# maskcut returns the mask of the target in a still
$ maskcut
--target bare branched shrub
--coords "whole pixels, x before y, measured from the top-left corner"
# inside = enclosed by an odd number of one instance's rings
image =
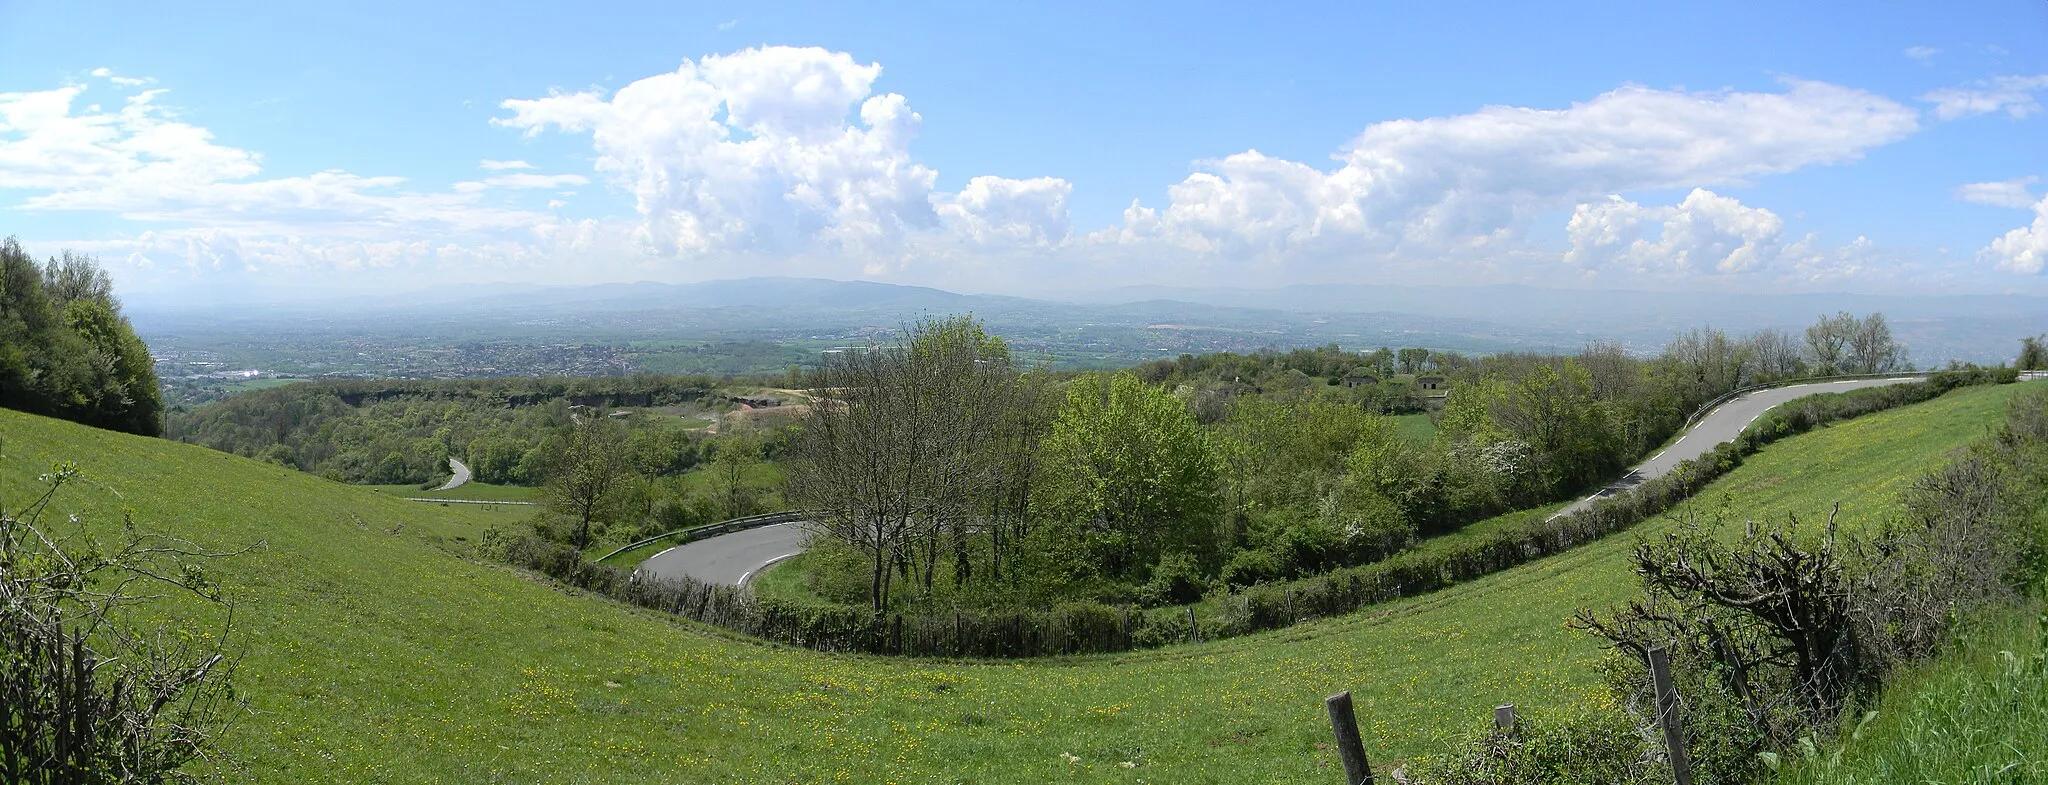
[[[229,555],[208,552],[186,541],[135,534],[131,521],[122,545],[108,551],[83,533],[75,516],[53,523],[45,519],[60,488],[78,476],[76,467],[65,463],[41,478],[43,492],[23,509],[0,508],[0,663],[0,781],[11,783],[157,783],[184,779],[180,768],[209,754],[235,696],[230,679],[232,660],[217,647],[232,627],[232,608],[213,636],[195,636],[167,626],[124,627],[124,610],[175,591],[225,605],[218,586],[209,581],[196,560]]]
[[[1867,681],[1875,681],[1891,668],[1927,657],[1948,639],[1958,620],[1987,605],[2016,600],[2015,586],[2024,550],[2016,529],[2003,523],[2008,503],[2004,479],[1996,466],[1981,455],[1969,454],[1918,480],[1905,495],[1905,512],[1874,537],[1856,542],[1852,609],[1864,655]]]
[[[1638,547],[1634,558],[1644,595],[1607,617],[1582,611],[1573,624],[1607,639],[1626,654],[1609,673],[1617,694],[1647,695],[1647,676],[1640,664],[1647,648],[1662,645],[1672,651],[1676,681],[1688,704],[1684,715],[1694,762],[1704,774],[1733,781],[1754,772],[1756,752],[1783,746],[1834,717],[1862,685],[1863,653],[1854,619],[1850,572],[1833,514],[1816,542],[1796,537],[1797,520],[1778,526],[1749,525],[1740,539],[1730,544],[1712,536],[1716,527],[1694,518],[1683,521],[1679,531]]]
[[[1650,645],[1671,647],[1680,692],[1685,696],[1687,735],[1713,762],[1702,768],[1725,780],[1753,773],[1764,752],[1811,745],[1827,737],[1844,711],[1871,697],[1893,671],[1937,654],[1965,620],[1984,608],[2015,600],[2043,571],[2039,508],[2048,495],[2048,394],[2030,393],[2013,397],[2004,427],[1939,469],[1917,480],[1901,497],[1902,513],[1871,533],[1837,533],[1833,515],[1819,536],[1796,536],[1797,521],[1773,527],[1750,526],[1732,545],[1714,537],[1715,526],[1686,521],[1680,531],[1639,547],[1634,557],[1644,596],[1606,617],[1583,611],[1574,624],[1606,638],[1637,664],[1615,670],[1618,694],[1633,694],[1644,679],[1638,657]]]

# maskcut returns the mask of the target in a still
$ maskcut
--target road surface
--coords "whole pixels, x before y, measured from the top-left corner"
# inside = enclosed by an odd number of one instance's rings
[[[1842,392],[1862,388],[1916,381],[1923,377],[1915,375],[1887,378],[1847,380],[1771,388],[1746,394],[1723,403],[1700,420],[1676,442],[1601,490],[1564,508],[1550,517],[1556,518],[1590,507],[1597,499],[1629,489],[1645,481],[1662,476],[1684,461],[1700,456],[1719,444],[1733,440],[1752,422],[1770,409],[1787,402],[1810,394]]]
[[[450,457],[448,461],[452,476],[445,484],[433,490],[442,491],[453,489],[466,484],[471,479],[471,472],[468,467],[456,458]]]
[[[744,586],[763,568],[801,552],[806,531],[801,522],[772,525],[711,537],[664,550],[641,564],[636,571],[658,577],[689,577],[720,584]]]

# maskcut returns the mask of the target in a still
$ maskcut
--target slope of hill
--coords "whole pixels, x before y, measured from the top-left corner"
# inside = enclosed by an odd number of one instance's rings
[[[962,663],[831,656],[730,639],[695,625],[558,590],[537,579],[469,558],[493,519],[483,512],[408,502],[201,448],[105,432],[18,413],[0,411],[0,496],[20,501],[50,461],[79,461],[88,481],[68,489],[56,506],[111,532],[129,508],[140,525],[227,550],[262,541],[268,546],[217,567],[241,602],[233,644],[245,652],[238,679],[251,704],[229,738],[230,779],[269,782],[458,782],[889,781],[1332,782],[1321,697],[1343,688],[1355,690],[1372,752],[1381,763],[1437,750],[1455,731],[1483,721],[1498,701],[1544,706],[1589,693],[1596,643],[1560,625],[1577,607],[1615,603],[1633,592],[1625,558],[1634,537],[1624,536],[1442,592],[1275,633],[1123,656],[1026,663]],[[1732,516],[1815,515],[1840,498],[1848,519],[1867,521],[1887,513],[1898,488],[1992,424],[2016,385],[1967,389],[1935,401],[1848,422],[1771,446],[1703,494],[1705,508],[1727,504]]]

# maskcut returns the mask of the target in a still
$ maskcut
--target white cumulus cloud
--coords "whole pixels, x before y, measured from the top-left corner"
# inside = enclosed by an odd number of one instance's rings
[[[881,66],[857,63],[850,55],[813,48],[767,47],[684,62],[677,71],[637,80],[608,96],[597,90],[504,101],[512,116],[494,122],[536,133],[547,129],[591,133],[601,170],[614,173],[633,194],[644,222],[642,239],[664,256],[719,251],[791,254],[817,250],[889,253],[899,246],[905,231],[938,225],[930,199],[936,172],[910,159],[908,148],[922,121],[899,94],[871,94]]]
[[[1912,46],[1903,50],[1903,54],[1910,58],[1923,63],[1931,62],[1933,58],[1942,51],[1937,48],[1926,46]]]
[[[1917,112],[1880,95],[1831,84],[1793,80],[1777,93],[1667,91],[1629,85],[1562,110],[1493,106],[1462,116],[1382,122],[1369,127],[1334,156],[1341,164],[1332,172],[1251,151],[1200,164],[1200,171],[1168,189],[1166,206],[1155,208],[1133,203],[1120,226],[1093,235],[1096,242],[1162,242],[1175,248],[1233,256],[1349,259],[1363,253],[1433,254],[1447,250],[1495,247],[1512,239],[1531,215],[1611,193],[1743,183],[1755,177],[1856,160],[1868,149],[1900,140],[1918,130]]]
[[[1708,272],[1730,274],[1752,271],[1776,259],[1782,247],[1784,221],[1770,210],[1745,206],[1735,199],[1697,188],[1676,206],[1648,207],[1616,196],[1600,203],[1578,205],[1566,228],[1571,247],[1564,260],[1591,269],[1620,267],[1639,272],[1676,273]]]
[[[116,110],[84,102],[85,84],[51,90],[0,94],[0,190],[23,192],[16,210],[106,212],[135,220],[187,226],[146,230],[127,237],[72,243],[74,247],[150,269],[228,270],[325,268],[354,269],[406,264],[454,265],[556,258],[598,244],[598,229],[538,211],[493,206],[480,201],[483,187],[552,188],[588,183],[586,175],[502,174],[446,191],[412,190],[404,177],[362,175],[340,170],[265,178],[260,154],[219,142],[211,130],[182,121],[163,101],[166,90],[151,89],[120,96]],[[613,238],[612,251],[627,247],[622,238]],[[100,73],[124,88],[134,86]]]
[[[1978,253],[1980,260],[1988,261],[2000,270],[2029,275],[2040,273],[2048,263],[2048,197],[2034,205],[2035,218],[2029,226],[2017,228],[1994,240]]]
[[[1068,181],[1047,177],[1019,180],[990,176],[975,176],[958,194],[934,194],[934,204],[942,222],[962,237],[976,244],[1021,247],[1053,247],[1065,242],[1069,232],[1068,201],[1072,188]]]
[[[479,162],[479,168],[491,171],[516,170],[524,170],[536,168],[535,166],[523,160],[502,160],[484,159]]]

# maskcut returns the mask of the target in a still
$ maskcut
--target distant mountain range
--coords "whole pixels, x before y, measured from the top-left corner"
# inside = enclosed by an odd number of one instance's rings
[[[824,331],[896,326],[920,316],[973,312],[998,330],[1043,335],[1095,325],[1125,330],[1122,341],[1144,343],[1144,335],[1165,331],[1238,333],[1238,337],[1216,345],[1255,346],[1263,334],[1277,347],[1335,342],[1348,346],[1420,345],[1469,351],[1572,349],[1594,340],[1613,340],[1635,351],[1653,351],[1677,332],[1709,325],[1740,333],[1767,326],[1797,331],[1823,313],[1883,311],[1922,364],[1958,359],[1992,363],[2014,355],[2019,337],[2048,332],[2048,298],[2007,295],[1918,296],[1688,293],[1547,289],[1509,285],[1465,287],[1338,284],[1239,289],[1144,286],[1078,293],[1058,300],[950,292],[933,288],[863,281],[762,277],[681,284],[621,283],[574,287],[516,285],[461,286],[388,296],[227,308],[133,308],[138,328],[186,328],[200,322],[249,326],[298,317],[336,328],[368,321],[445,332],[468,322],[502,324],[509,320],[549,319],[550,325],[634,326],[640,334],[667,314],[678,324],[711,318],[723,324]]]

